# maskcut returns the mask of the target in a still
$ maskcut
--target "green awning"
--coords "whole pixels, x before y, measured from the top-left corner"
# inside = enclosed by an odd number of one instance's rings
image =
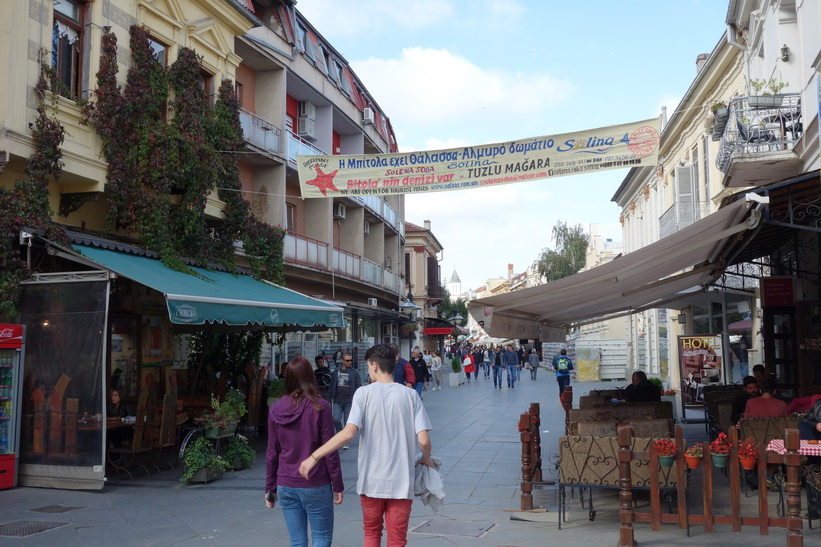
[[[215,324],[236,327],[252,326],[275,327],[289,327],[293,330],[344,327],[343,309],[274,284],[257,280],[247,275],[240,275],[191,267],[197,276],[173,270],[157,259],[90,246],[74,244],[73,249],[93,262],[124,277],[163,293],[165,297],[171,322],[177,325],[194,325]]]

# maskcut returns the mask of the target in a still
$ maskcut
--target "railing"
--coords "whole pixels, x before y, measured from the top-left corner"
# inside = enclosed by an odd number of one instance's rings
[[[400,292],[400,280],[398,274],[395,273],[389,270],[385,269],[383,276],[383,287],[387,290],[399,294]]]
[[[324,150],[309,143],[291,131],[288,131],[288,160],[291,162],[296,162],[296,157],[298,154],[307,155],[329,155]]]
[[[377,196],[362,196],[357,198],[357,200],[386,222],[389,225],[398,231],[400,231],[400,224],[401,222],[398,215],[390,205],[381,198]]]
[[[436,284],[438,285],[429,285],[427,288],[427,297],[435,299],[440,298],[444,298],[445,294],[445,291],[443,286]]]
[[[382,286],[383,269],[382,266],[368,259],[364,258],[362,260],[363,265],[362,268],[362,278],[363,280],[372,284]]]
[[[694,223],[700,219],[706,217],[709,213],[709,202],[677,202],[670,207],[659,219],[659,237],[664,238]]]
[[[757,100],[769,97],[738,97],[731,100],[729,107],[729,118],[723,133],[716,161],[716,167],[726,174],[733,158],[740,155],[755,154],[792,150],[795,144],[803,134],[801,115],[800,94],[783,94],[780,104],[771,106],[757,106]]]
[[[337,248],[333,248],[333,268],[334,272],[349,277],[357,279],[361,279],[361,257],[352,253]]]
[[[284,243],[284,258],[289,261],[322,268],[328,270],[328,244],[303,236],[294,234],[289,232],[285,234]]]
[[[240,109],[239,117],[244,139],[250,144],[269,152],[276,153],[280,152],[281,129],[264,119],[245,109]]]

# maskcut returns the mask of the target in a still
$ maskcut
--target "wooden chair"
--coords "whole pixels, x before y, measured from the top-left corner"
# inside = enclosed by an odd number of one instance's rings
[[[740,433],[738,438],[742,439],[753,438],[757,443],[767,445],[772,439],[783,439],[785,430],[797,428],[800,419],[794,416],[787,417],[763,418],[743,418],[739,420]]]
[[[151,444],[146,442],[146,429],[149,422],[150,410],[148,406],[149,400],[149,389],[145,388],[140,394],[137,407],[133,438],[130,446],[116,447],[110,447],[107,452],[109,463],[114,470],[124,472],[133,479],[130,469],[134,467],[139,467],[149,474],[148,468],[143,465],[142,458],[150,454]]]
[[[155,438],[152,448],[152,459],[156,462],[167,463],[172,470],[176,466],[176,461],[175,453],[177,436],[177,430],[176,399],[172,393],[167,393],[164,397],[159,432]]]

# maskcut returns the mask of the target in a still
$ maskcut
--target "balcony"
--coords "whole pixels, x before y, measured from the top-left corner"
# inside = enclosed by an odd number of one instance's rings
[[[659,237],[664,238],[694,223],[700,219],[706,217],[709,213],[709,202],[679,202],[672,205],[659,219]]]
[[[716,158],[716,167],[725,174],[724,185],[735,187],[765,184],[793,175],[801,160],[793,150],[795,145],[803,135],[800,98],[800,94],[784,94],[780,105],[760,107],[750,104],[751,97],[738,97],[731,100],[729,107],[729,119],[720,140],[719,151]]]
[[[288,156],[288,161],[295,164],[297,155],[329,155],[325,151],[303,139],[291,131],[288,131],[288,148],[287,152]]]
[[[289,232],[285,235],[283,252],[285,261],[294,262],[299,264],[328,270],[328,244],[303,236],[294,234]]]
[[[246,143],[264,152],[275,154],[279,154],[281,146],[281,129],[251,112],[241,108],[239,116],[244,139]]]
[[[363,205],[379,218],[401,235],[404,235],[404,226],[399,216],[393,208],[383,199],[377,196],[357,196],[353,199]]]

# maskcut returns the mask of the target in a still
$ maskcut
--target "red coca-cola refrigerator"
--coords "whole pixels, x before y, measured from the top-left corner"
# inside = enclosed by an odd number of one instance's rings
[[[0,324],[0,489],[16,488],[18,471],[20,421],[21,407],[23,369],[25,345],[25,326],[14,324]]]

